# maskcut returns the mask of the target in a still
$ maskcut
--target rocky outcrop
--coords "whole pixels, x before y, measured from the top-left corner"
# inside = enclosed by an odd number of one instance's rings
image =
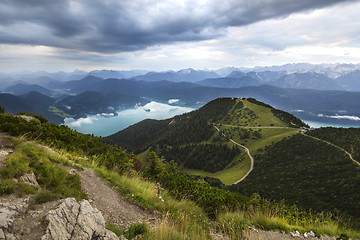
[[[6,202],[0,201],[0,240],[4,239],[8,240],[12,239],[16,239],[12,232],[14,223],[19,215],[24,212],[27,208],[29,204],[29,197],[22,199],[16,199],[9,201]]]
[[[120,239],[113,233],[105,228],[105,221],[100,211],[95,208],[93,208],[87,200],[83,200],[79,203],[73,198],[67,198],[61,203],[57,209],[49,211],[49,212],[44,220],[48,223],[45,235],[40,239],[42,240],[69,239],[76,240],[89,239],[116,240]]]
[[[36,179],[36,177],[32,171],[31,173],[27,173],[20,177],[20,181],[27,183],[32,186],[34,187],[38,187],[39,185]]]

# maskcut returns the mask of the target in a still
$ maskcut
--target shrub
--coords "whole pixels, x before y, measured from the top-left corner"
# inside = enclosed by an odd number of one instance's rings
[[[149,233],[149,227],[144,223],[135,223],[137,224],[132,224],[129,228],[125,233],[124,236],[128,239],[130,240],[135,238],[136,236],[141,235],[145,236],[145,235]]]
[[[35,202],[36,204],[40,204],[51,201],[56,199],[56,196],[50,192],[48,191],[41,191],[37,193],[35,197]]]

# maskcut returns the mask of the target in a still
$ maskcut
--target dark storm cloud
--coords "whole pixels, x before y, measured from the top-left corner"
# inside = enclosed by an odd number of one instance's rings
[[[196,41],[215,38],[225,33],[227,26],[242,26],[268,19],[288,16],[292,13],[326,7],[338,3],[353,2],[354,0],[265,0],[259,1],[237,0],[220,1],[216,0],[202,1],[170,1],[148,0],[140,1],[130,0],[20,0],[1,0],[0,5],[0,43],[39,45],[52,46],[67,49],[108,53],[114,53],[124,51],[133,51],[153,45],[185,41]]]

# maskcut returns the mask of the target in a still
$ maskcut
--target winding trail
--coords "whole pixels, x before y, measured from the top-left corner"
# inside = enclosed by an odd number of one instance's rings
[[[241,128],[258,128],[275,129],[297,129],[299,128],[295,128],[283,126],[284,127],[278,126],[241,126],[235,125],[223,124],[209,123],[215,125],[228,127]]]
[[[353,162],[360,166],[360,162],[356,161],[351,154],[344,149],[339,146],[325,140],[312,136],[302,133],[303,135],[319,141],[321,141],[327,144],[337,148],[346,153]]]
[[[236,145],[240,146],[240,147],[244,148],[249,157],[251,161],[251,165],[249,171],[239,180],[232,184],[237,184],[245,179],[250,173],[253,170],[254,166],[254,158],[251,156],[250,151],[248,148],[243,145],[240,144],[229,138],[230,141]],[[222,132],[221,131],[217,126],[213,125],[213,127],[225,137],[227,136]]]

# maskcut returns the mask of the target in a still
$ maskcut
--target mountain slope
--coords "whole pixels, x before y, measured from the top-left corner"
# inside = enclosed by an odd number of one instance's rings
[[[349,91],[360,91],[360,70],[355,70],[357,71],[354,71],[339,77],[335,79],[336,82],[345,89]]]
[[[3,92],[9,93],[15,95],[21,95],[34,91],[38,92],[44,95],[50,96],[52,93],[52,91],[41,86],[36,84],[23,84],[19,83],[8,87],[3,90]]]
[[[195,83],[204,86],[214,87],[227,88],[237,88],[249,86],[256,86],[261,85],[259,81],[251,77],[247,76],[242,76],[244,77],[234,78],[229,77],[221,78],[217,78],[205,79],[201,81]]]
[[[82,116],[87,114],[108,113],[112,113],[116,112],[119,108],[134,107],[138,103],[143,103],[147,102],[139,97],[126,95],[114,92],[110,93],[104,93],[98,92],[89,91],[73,96],[69,96],[64,98],[55,104],[56,106],[63,111],[68,114],[78,116]]]
[[[11,113],[16,114],[20,112],[25,112],[32,113],[44,116],[46,118],[51,122],[58,123],[63,123],[63,118],[52,112],[48,109],[55,103],[55,99],[49,97],[37,92],[30,92],[20,96],[16,96],[9,94],[4,94],[0,93],[0,104],[4,107],[6,112],[10,112]]]
[[[343,151],[322,141],[318,141],[305,135],[298,134],[272,145],[266,148],[263,154],[259,154],[255,156],[255,165],[254,169],[248,177],[242,182],[236,185],[230,186],[229,189],[250,195],[255,192],[266,198],[280,200],[284,199],[287,204],[295,204],[304,208],[322,211],[320,210],[337,211],[344,212],[348,215],[358,218],[360,211],[359,200],[360,202],[360,194],[357,189],[360,183],[360,167],[355,164]],[[309,134],[313,134],[311,130]]]
[[[214,72],[209,71],[195,70],[190,68],[188,69],[184,69],[176,72],[172,71],[164,72],[150,72],[143,75],[137,76],[133,78],[139,80],[152,81],[157,81],[166,80],[174,82],[194,82],[209,78],[215,78],[220,76]]]
[[[296,73],[283,76],[276,80],[271,82],[269,82],[269,84],[280,87],[285,88],[311,89],[326,90],[343,90],[343,88],[339,85],[332,79],[322,74],[320,74],[312,72],[307,72],[309,73]]]
[[[295,126],[299,127],[305,125],[300,120],[291,115],[252,99],[221,98],[210,102],[198,110],[168,119],[159,121],[155,120],[146,120],[132,126],[124,130],[105,138],[105,142],[121,145],[132,151],[139,152],[143,151],[151,145],[169,161],[174,160],[190,172],[190,169],[205,171],[200,174],[204,175],[213,176],[217,173],[223,181],[227,184],[233,183],[248,171],[250,160],[243,149],[235,144],[228,138],[223,137],[213,126],[213,124],[220,124],[225,126],[219,126],[228,137],[236,139],[240,136],[240,140],[245,142],[251,146],[251,151],[256,151],[264,145],[271,144],[267,140],[277,141],[298,131]],[[225,177],[227,171],[233,171],[233,167],[240,168],[245,168],[239,172],[235,173],[231,176]],[[233,129],[227,126],[233,125],[240,126]],[[258,126],[270,127],[265,129],[258,129]]]

